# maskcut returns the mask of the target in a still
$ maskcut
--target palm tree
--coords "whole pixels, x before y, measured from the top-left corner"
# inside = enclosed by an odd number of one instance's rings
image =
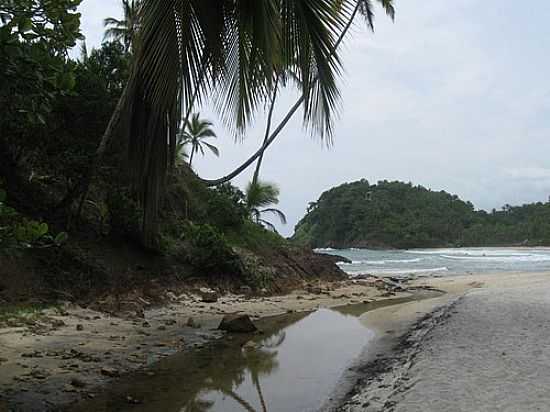
[[[177,142],[176,132],[183,107],[189,107],[198,91],[197,101],[214,90],[217,104],[227,121],[241,132],[247,126],[258,106],[273,96],[274,79],[279,70],[290,70],[300,81],[299,88],[301,96],[258,152],[242,166],[228,176],[206,183],[213,184],[230,179],[254,162],[272,142],[299,108],[303,107],[305,124],[325,135],[332,133],[332,114],[338,102],[339,92],[335,81],[342,68],[337,49],[358,14],[362,14],[372,28],[373,13],[371,0],[314,0],[310,1],[272,0],[245,2],[210,0],[140,0],[139,38],[140,47],[136,51],[132,76],[108,124],[78,191],[81,195],[81,204],[100,165],[110,141],[122,120],[128,125],[122,136],[128,139],[129,161],[144,210],[142,225],[143,242],[153,246],[158,228],[158,216],[163,184],[169,165],[174,158]],[[392,0],[376,0],[393,16]]]
[[[280,191],[276,184],[263,182],[259,181],[254,182],[250,182],[247,186],[245,193],[245,204],[251,218],[254,222],[260,224],[273,231],[276,232],[275,226],[270,222],[262,218],[262,214],[271,213],[275,215],[280,219],[281,223],[286,224],[286,217],[283,212],[278,209],[268,206],[278,204]]]
[[[126,52],[130,52],[133,51],[139,27],[139,20],[140,0],[122,0],[124,18],[121,20],[111,17],[104,19],[104,27],[106,27],[104,38],[105,40],[112,39],[123,43]]]
[[[189,166],[192,166],[192,163],[195,153],[200,152],[204,157],[205,153],[205,147],[211,151],[215,156],[219,157],[219,151],[217,147],[207,142],[206,139],[211,137],[216,138],[217,136],[210,126],[214,125],[209,120],[199,118],[200,113],[196,113],[192,115],[191,120],[187,122],[179,136],[179,144],[188,145],[192,146],[189,158]]]

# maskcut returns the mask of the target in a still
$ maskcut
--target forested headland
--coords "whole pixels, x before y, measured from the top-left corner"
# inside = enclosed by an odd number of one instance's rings
[[[505,205],[500,209],[489,212],[475,209],[472,203],[444,191],[433,191],[424,187],[397,181],[382,181],[371,185],[366,179],[356,182],[342,184],[323,193],[316,202],[310,202],[306,216],[296,225],[294,238],[296,242],[314,247],[416,248],[433,247],[488,246],[527,245],[531,246],[550,245],[550,202],[541,202],[516,206]]]

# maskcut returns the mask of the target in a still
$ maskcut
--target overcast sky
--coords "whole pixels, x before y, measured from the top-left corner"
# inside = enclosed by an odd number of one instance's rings
[[[283,234],[291,234],[295,223],[304,215],[308,202],[316,200],[323,191],[342,183],[365,178],[373,183],[381,179],[410,181],[436,190],[446,190],[474,203],[477,208],[498,208],[503,205],[547,200],[550,193],[550,30],[550,5],[547,0],[523,2],[508,0],[396,0],[396,19],[394,24],[378,9],[375,35],[358,25],[347,42],[343,56],[345,74],[341,81],[342,101],[334,137],[334,146],[329,149],[302,128],[299,116],[287,126],[280,138],[267,153],[263,169],[263,178],[277,183],[281,187],[280,207],[287,215],[289,224],[279,228]],[[264,118],[261,112],[244,142],[236,143],[208,107],[202,112],[215,122],[221,155],[219,159],[212,156],[197,160],[197,169],[202,177],[214,178],[226,174],[257,149],[263,136]],[[119,2],[114,0],[83,0],[83,30],[90,48],[102,42],[102,18],[121,14]],[[281,119],[295,96],[291,91],[279,98],[274,120]],[[250,179],[252,171],[234,181],[242,187]]]

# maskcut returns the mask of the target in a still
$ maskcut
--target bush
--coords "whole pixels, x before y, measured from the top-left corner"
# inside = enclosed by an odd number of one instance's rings
[[[207,224],[201,225],[190,225],[184,236],[188,239],[190,245],[189,252],[189,260],[192,265],[200,271],[204,273],[211,273],[216,271],[231,272],[239,272],[238,257],[232,250],[227,243],[223,235],[215,228]]]
[[[233,186],[226,184],[209,191],[209,196],[207,200],[206,214],[205,219],[210,224],[223,230],[231,228],[237,228],[242,225],[247,214],[244,204],[244,194],[238,189]]]
[[[141,208],[135,200],[130,196],[129,192],[122,190],[111,191],[107,198],[107,204],[109,211],[111,232],[115,234],[125,236],[130,238],[139,239],[140,233]]]

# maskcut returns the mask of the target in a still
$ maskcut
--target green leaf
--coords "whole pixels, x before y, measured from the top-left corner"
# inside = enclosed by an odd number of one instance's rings
[[[22,18],[21,20],[20,18],[18,25],[18,29],[20,33],[24,33],[29,31],[32,30],[33,24],[31,19],[29,18]]]
[[[68,234],[65,232],[61,232],[57,234],[54,239],[54,243],[58,246],[60,246],[65,243],[68,239]]]

